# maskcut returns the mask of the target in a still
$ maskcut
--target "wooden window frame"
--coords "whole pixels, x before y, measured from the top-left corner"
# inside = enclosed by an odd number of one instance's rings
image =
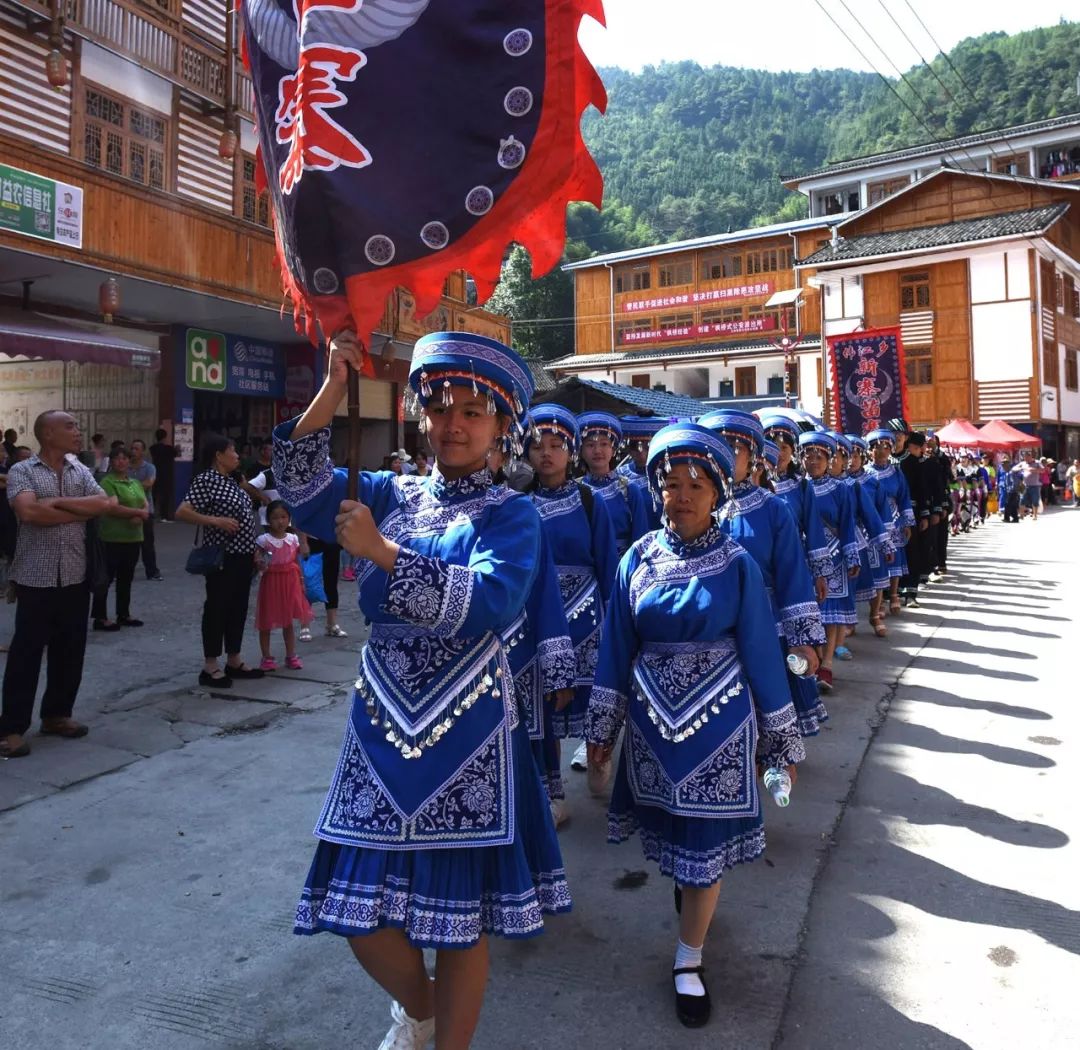
[[[269,193],[266,189],[261,194],[256,191],[257,160],[256,155],[238,151],[234,179],[235,193],[234,214],[242,221],[267,229],[272,229]],[[245,213],[245,195],[249,187],[253,195],[255,218],[248,218]],[[251,178],[246,178],[245,167],[250,163],[253,169]],[[265,213],[265,221],[260,217]]]
[[[647,390],[651,389],[651,373],[636,373],[631,375],[631,386],[634,388]]]
[[[693,326],[694,322],[694,316],[692,312],[668,314],[659,316],[659,328],[663,329],[670,328]]]
[[[1080,369],[1078,369],[1078,348],[1066,346],[1064,355],[1065,367],[1064,386],[1065,390],[1076,392],[1080,387]]]
[[[175,150],[174,120],[171,115],[122,97],[94,82],[80,77],[77,83],[77,97],[73,100],[78,113],[73,120],[73,130],[77,128],[78,135],[76,156],[89,166],[109,176],[129,182],[151,192],[170,193],[173,185]],[[160,187],[149,182],[150,159],[149,152],[145,160],[146,180],[140,180],[130,175],[131,147],[143,143],[160,148],[162,168]],[[120,108],[123,115],[123,127],[89,114],[88,95],[92,91],[107,102]],[[162,133],[160,144],[138,133],[131,128],[133,113],[162,122]],[[123,152],[123,171],[118,172],[104,164],[107,146],[103,136],[110,133],[120,138]],[[87,135],[94,126],[102,131],[101,151],[96,164],[89,158],[87,148]]]
[[[1030,177],[1030,158],[1028,152],[1024,152],[994,158],[992,171],[997,174],[1009,174],[1020,177]],[[1012,173],[1007,170],[1010,165],[1016,165],[1017,171]]]
[[[932,346],[928,345],[905,347],[905,368],[907,384],[909,387],[916,386],[930,386],[933,382],[933,365]]]
[[[910,180],[906,177],[897,177],[867,184],[867,205],[871,206],[888,198],[910,185]]]
[[[679,261],[662,264],[658,269],[658,287],[663,288],[685,286],[693,283],[693,263],[686,261]]]
[[[898,287],[899,291],[899,308],[901,312],[915,312],[933,309],[933,284],[931,271],[926,270],[904,272],[899,275]],[[904,305],[904,291],[912,288],[912,305]],[[919,289],[926,288],[926,303],[919,303]]]
[[[1056,387],[1060,386],[1060,370],[1057,343],[1044,339],[1042,349],[1042,380],[1044,385]]]

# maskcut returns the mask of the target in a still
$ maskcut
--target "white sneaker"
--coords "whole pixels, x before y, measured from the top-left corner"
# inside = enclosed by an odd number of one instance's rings
[[[312,641],[312,637],[310,629],[306,626],[302,626],[299,631],[298,636],[299,641],[304,642],[308,642]]]
[[[560,799],[549,800],[549,806],[555,828],[557,829],[568,820],[569,814],[564,800]]]
[[[602,798],[606,797],[612,770],[612,760],[610,759],[599,766],[589,766],[587,772],[587,784],[591,795],[595,798]]]
[[[588,765],[587,760],[587,744],[583,740],[576,750],[571,761],[571,769],[578,771],[585,771]]]
[[[392,1024],[378,1050],[425,1050],[434,1038],[435,1026],[434,1017],[424,1021],[418,1021],[410,1017],[396,1000],[391,1003]]]

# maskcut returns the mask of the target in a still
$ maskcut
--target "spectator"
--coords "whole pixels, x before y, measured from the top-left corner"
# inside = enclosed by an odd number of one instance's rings
[[[3,440],[3,447],[6,454],[6,459],[9,467],[15,462],[18,437],[18,433],[14,428],[10,428],[4,431]]]
[[[1042,501],[1044,505],[1056,505],[1057,501],[1056,494],[1053,487],[1053,460],[1044,457],[1040,460],[1041,474],[1041,479]]]
[[[150,512],[142,524],[143,538],[141,548],[141,556],[147,580],[161,582],[163,577],[159,570],[156,558],[153,509],[154,505],[153,491],[156,479],[156,469],[147,458],[146,443],[139,439],[131,441],[129,475],[139,481],[145,493],[147,506]]]
[[[403,462],[401,458],[396,452],[387,456],[385,462],[385,469],[393,472],[399,475],[403,474]]]
[[[1013,473],[1017,474],[1023,486],[1021,500],[1021,517],[1027,517],[1029,511],[1033,521],[1037,520],[1040,507],[1040,500],[1042,484],[1042,466],[1034,457],[1033,452],[1029,450],[1022,453],[1022,461],[1013,469]]]
[[[1080,491],[1078,491],[1078,484],[1080,484],[1080,459],[1076,459],[1067,469],[1066,473],[1065,484],[1067,490],[1071,492],[1072,496],[1072,505],[1074,509],[1080,505]]]
[[[416,470],[413,459],[403,447],[394,454],[400,459],[402,465],[401,469],[401,473],[406,474],[415,474]]]
[[[11,573],[18,595],[14,635],[4,674],[2,713],[0,717],[0,757],[13,758],[30,754],[25,734],[31,723],[43,652],[48,649],[47,683],[41,706],[41,734],[73,739],[87,735],[88,727],[71,718],[82,674],[88,623],[89,590],[87,585],[86,522],[107,512],[115,506],[76,457],[82,443],[77,422],[69,413],[54,410],[41,413],[34,422],[34,434],[40,444],[40,453],[14,465],[7,474],[7,495],[20,526]]]
[[[7,474],[14,462],[8,457],[6,441],[0,448],[0,560],[5,568],[14,557],[17,529],[17,524],[7,496]],[[2,583],[6,589],[7,576],[5,571]]]
[[[423,477],[429,475],[430,471],[428,456],[426,452],[422,450],[418,450],[414,458],[415,473],[419,476]]]
[[[338,585],[342,549],[337,543],[330,543],[313,536],[304,537],[300,535],[302,557],[317,554],[321,555],[323,589],[326,599],[325,605],[326,617],[325,633],[327,637],[342,638],[348,637],[347,633],[338,623],[339,594]],[[310,628],[306,625],[302,625],[299,634],[299,641],[308,642],[312,640]]]
[[[98,530],[99,537],[104,545],[108,582],[94,592],[91,615],[94,630],[113,631],[125,627],[143,626],[143,621],[130,617],[131,586],[143,539],[143,524],[149,516],[147,493],[141,482],[130,474],[130,457],[126,448],[119,446],[111,450],[109,470],[100,483],[107,496],[115,498],[118,505],[115,515],[102,521]],[[107,613],[108,591],[115,580],[117,620],[109,620]]]
[[[267,524],[267,508],[270,503],[279,498],[273,471],[272,458],[272,443],[268,441],[260,445],[256,463],[259,470],[250,479],[250,487],[254,490],[258,505],[259,522],[264,528]]]
[[[105,447],[105,439],[103,434],[97,433],[91,436],[91,445],[90,452],[92,459],[92,464],[91,469],[96,477],[104,472],[103,463],[107,460],[107,455]]]
[[[206,575],[206,596],[202,617],[202,634],[204,665],[198,680],[205,687],[229,688],[234,678],[260,678],[264,672],[247,667],[240,655],[247,616],[251,582],[255,569],[254,555],[256,548],[251,500],[234,476],[239,466],[239,456],[232,440],[219,435],[209,435],[203,443],[200,467],[176,513],[177,519],[203,527],[202,546],[224,548],[221,569]],[[223,670],[217,664],[224,648],[226,665]]]
[[[177,454],[175,447],[165,442],[167,434],[164,429],[158,429],[155,433],[155,443],[149,447],[150,456],[156,472],[154,491],[155,506],[158,518],[163,522],[169,522],[173,513],[174,499],[174,465]]]
[[[286,652],[286,668],[299,671],[304,666],[296,652],[295,620],[305,628],[315,617],[305,596],[303,576],[299,563],[301,541],[291,529],[290,513],[285,503],[278,498],[267,507],[268,529],[256,538],[260,575],[256,614],[262,658],[260,668],[264,671],[277,671],[277,664],[271,652],[272,631],[281,628]]]
[[[1020,482],[1019,475],[1014,473],[1008,456],[1004,456],[998,466],[997,479],[997,489],[999,500],[999,509],[1003,519],[1007,523],[1019,523],[1020,493]]]

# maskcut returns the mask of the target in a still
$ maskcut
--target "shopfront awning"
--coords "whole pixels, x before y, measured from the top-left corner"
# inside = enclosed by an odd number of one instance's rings
[[[102,332],[98,329],[85,328],[28,310],[0,309],[0,354],[35,359],[71,361],[153,369],[160,369],[160,351],[125,339],[111,331]]]

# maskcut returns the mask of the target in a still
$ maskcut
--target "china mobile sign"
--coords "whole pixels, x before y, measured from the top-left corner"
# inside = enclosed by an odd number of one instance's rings
[[[775,289],[774,281],[760,281],[716,289],[623,302],[623,311],[630,313],[641,312],[680,306],[772,295]]]
[[[627,331],[620,333],[620,343],[646,343],[679,339],[761,332],[777,329],[776,317],[764,316],[751,319],[667,328],[654,330]]]
[[[241,338],[219,332],[189,328],[184,331],[185,357],[185,383],[189,389],[277,399],[286,397],[284,355],[281,346]]]

